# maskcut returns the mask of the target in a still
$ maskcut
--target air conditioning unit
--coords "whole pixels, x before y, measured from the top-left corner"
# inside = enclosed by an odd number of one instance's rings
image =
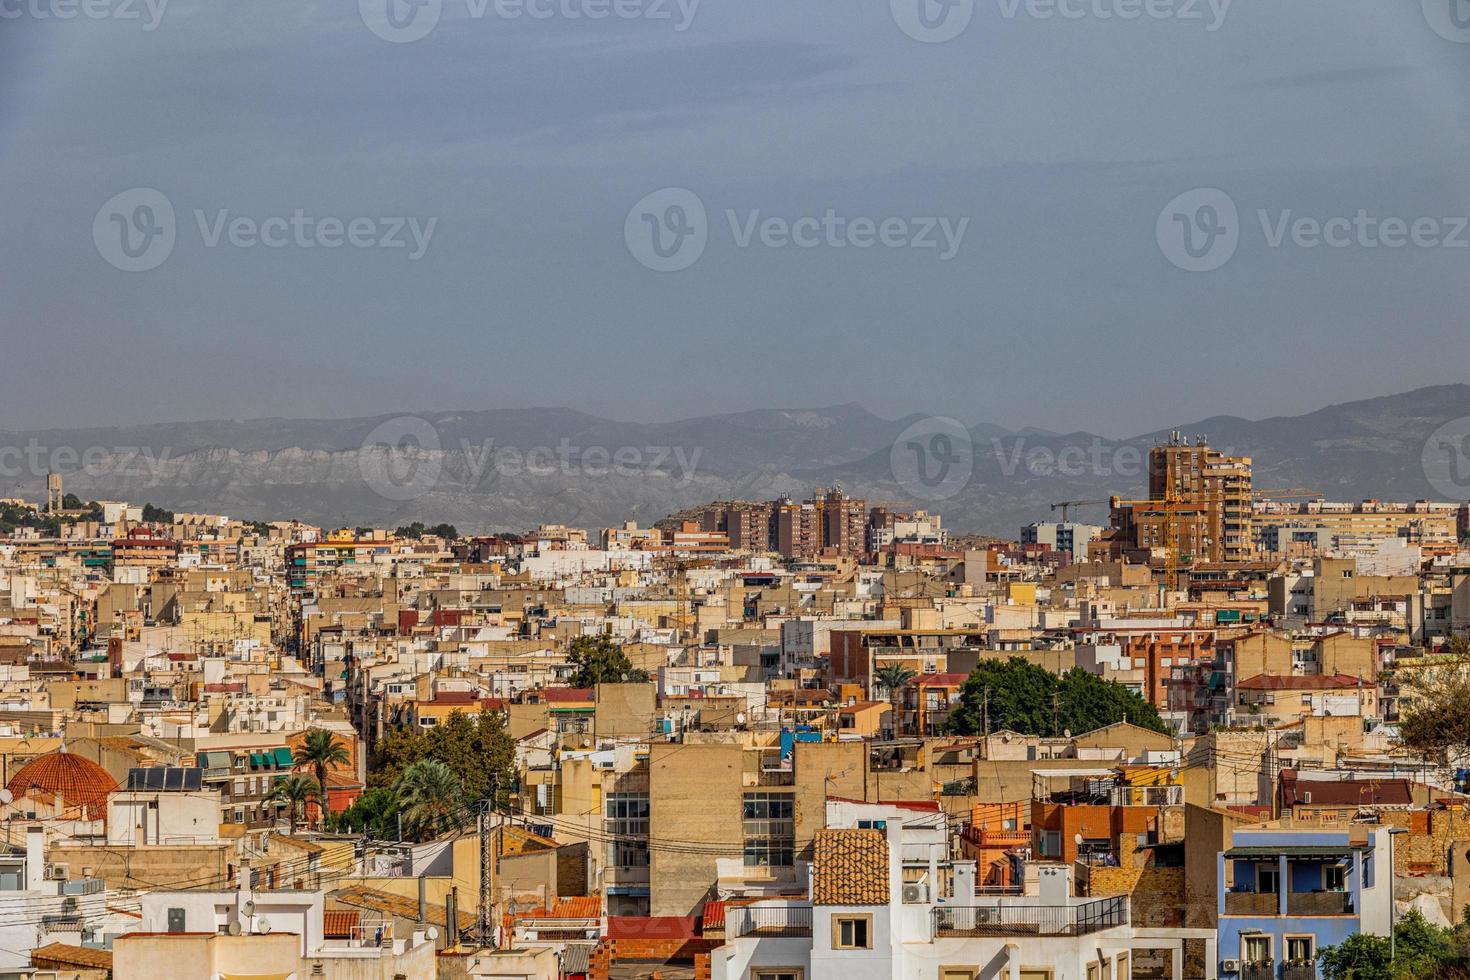
[[[994,908],[981,908],[975,910],[975,920],[977,924],[986,925],[998,922],[999,918],[999,910]]]
[[[902,902],[906,904],[919,904],[927,901],[927,886],[915,883],[913,884],[905,884],[902,889]]]
[[[1221,973],[1240,973],[1241,962],[1237,959],[1224,959],[1221,964]]]
[[[45,879],[55,881],[65,881],[69,879],[69,865],[65,864],[51,864],[46,866],[45,873]]]

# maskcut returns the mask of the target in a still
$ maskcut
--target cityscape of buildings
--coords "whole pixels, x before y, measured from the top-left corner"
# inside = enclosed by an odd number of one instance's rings
[[[79,501],[53,473],[44,500],[0,500],[0,978],[67,980],[162,978],[826,980],[1342,980],[1330,952],[1361,936],[1392,942],[1403,922],[1452,933],[1470,904],[1469,744],[1422,730],[1436,693],[1470,671],[1470,502],[1329,500],[1312,488],[1257,486],[1252,461],[1175,432],[1149,452],[1146,498],[1059,501],[1009,539],[954,533],[936,505],[858,499],[833,486],[799,499],[713,501],[642,525],[464,534],[449,526],[335,527],[171,512],[144,501]]]

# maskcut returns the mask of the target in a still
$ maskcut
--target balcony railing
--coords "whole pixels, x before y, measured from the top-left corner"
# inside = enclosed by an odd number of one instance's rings
[[[726,933],[731,938],[746,936],[773,937],[810,937],[812,933],[812,908],[808,906],[736,906],[726,907]]]
[[[1242,965],[1241,980],[1275,980],[1274,969],[1272,965],[1262,963],[1258,964],[1249,964]]]
[[[1317,916],[1353,914],[1352,893],[1340,891],[1322,891],[1318,892],[1289,892],[1286,897],[1286,914],[1296,916]],[[1279,897],[1278,893],[1246,892],[1230,892],[1225,895],[1225,913],[1229,915],[1274,916],[1279,914]]]
[[[1319,892],[1290,892],[1287,897],[1287,912],[1292,915],[1333,915],[1352,914],[1352,893],[1336,891],[1321,891]]]
[[[981,937],[996,936],[1081,936],[1129,924],[1129,910],[1126,898],[1113,897],[1075,905],[1056,906],[1003,902],[988,906],[968,907],[947,906],[933,909],[934,935]]]
[[[1282,980],[1317,980],[1317,971],[1315,965],[1287,965],[1282,967]]]

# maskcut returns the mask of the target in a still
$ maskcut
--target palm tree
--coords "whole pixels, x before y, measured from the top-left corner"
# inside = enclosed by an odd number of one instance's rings
[[[886,691],[892,708],[892,723],[895,734],[899,732],[899,717],[900,711],[898,701],[899,690],[917,676],[915,671],[899,662],[878,667],[873,674],[874,681],[878,687]]]
[[[393,786],[403,812],[414,832],[421,839],[432,838],[453,826],[464,799],[464,790],[460,779],[447,765],[435,759],[421,759],[407,767]]]
[[[298,814],[303,815],[306,803],[315,796],[320,801],[321,788],[319,783],[309,775],[293,774],[279,781],[272,788],[267,799],[285,802],[289,807],[292,834],[297,830]]]
[[[312,728],[306,734],[302,745],[295,755],[296,764],[307,764],[313,767],[317,783],[321,790],[320,809],[324,821],[326,808],[325,792],[328,768],[337,765],[346,765],[350,763],[351,757],[346,747],[332,732],[318,728]]]

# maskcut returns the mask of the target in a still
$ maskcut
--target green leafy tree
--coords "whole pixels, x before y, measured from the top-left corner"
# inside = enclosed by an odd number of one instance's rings
[[[1391,980],[1393,973],[1390,963],[1391,944],[1389,938],[1360,933],[1350,937],[1339,944],[1322,948],[1318,954],[1324,980]]]
[[[293,774],[275,783],[267,799],[282,802],[288,806],[292,834],[296,831],[299,819],[304,819],[306,803],[315,797],[320,802],[321,794],[320,784],[312,777],[300,774]]]
[[[1452,756],[1470,751],[1470,714],[1464,707],[1470,703],[1470,655],[1453,653],[1444,657],[1442,662],[1416,672],[1404,680],[1404,695],[1399,727],[1399,740],[1404,747],[1426,759],[1446,761]],[[1455,636],[1451,642],[1463,642],[1463,637]]]
[[[329,819],[328,826],[347,833],[366,833],[373,838],[384,839],[395,837],[400,806],[399,799],[389,786],[370,787],[341,814]]]
[[[493,785],[499,803],[507,802],[513,781],[515,746],[500,712],[483,711],[474,720],[457,710],[441,723],[426,731],[414,731],[408,728],[392,730],[376,743],[373,756],[374,763],[367,782],[373,787],[393,787],[406,771],[421,761],[431,759],[445,764],[460,781],[468,799],[478,801],[489,796]]]
[[[156,506],[150,503],[145,503],[142,514],[143,521],[150,523],[162,523],[171,524],[174,520],[174,512]]]
[[[1106,681],[1077,667],[1060,676],[1018,656],[1004,660],[983,660],[963,683],[959,704],[949,715],[948,729],[951,734],[970,735],[981,733],[987,714],[991,731],[1009,729],[1024,734],[1056,737],[1068,730],[1078,735],[1122,720],[1162,734],[1168,731],[1156,709],[1142,697],[1113,681]]]
[[[467,802],[464,787],[460,779],[448,765],[436,759],[421,759],[405,770],[393,787],[410,832],[420,841],[430,839],[447,831],[458,824],[462,809]]]
[[[586,688],[607,683],[643,683],[651,680],[648,672],[635,667],[620,646],[604,635],[576,637],[571,643],[567,655],[568,662],[576,669],[569,680],[572,687]]]
[[[456,540],[459,536],[457,529],[453,524],[445,523],[439,523],[428,529],[427,533],[436,536],[449,540]]]
[[[422,522],[416,521],[408,525],[397,528],[394,536],[405,539],[417,540],[422,538],[427,530],[425,526]]]
[[[324,729],[314,728],[307,732],[302,745],[295,753],[296,764],[310,765],[314,771],[317,783],[324,789],[327,785],[327,774],[330,767],[350,764],[351,757],[346,745],[333,733]],[[321,809],[326,809],[324,801]]]
[[[428,742],[426,734],[407,728],[391,729],[375,743],[372,756],[372,765],[368,777],[368,786],[373,787],[391,787],[408,767],[428,756]]]
[[[67,493],[63,495],[62,504],[62,508],[68,510],[79,510],[83,508],[83,502],[75,493]]]
[[[1341,943],[1319,949],[1318,957],[1325,980],[1407,980],[1420,977],[1461,978],[1466,976],[1470,958],[1467,954],[1465,930],[1437,927],[1416,910],[1411,910],[1398,919],[1394,931],[1394,944],[1388,938],[1361,934],[1352,936]]]

